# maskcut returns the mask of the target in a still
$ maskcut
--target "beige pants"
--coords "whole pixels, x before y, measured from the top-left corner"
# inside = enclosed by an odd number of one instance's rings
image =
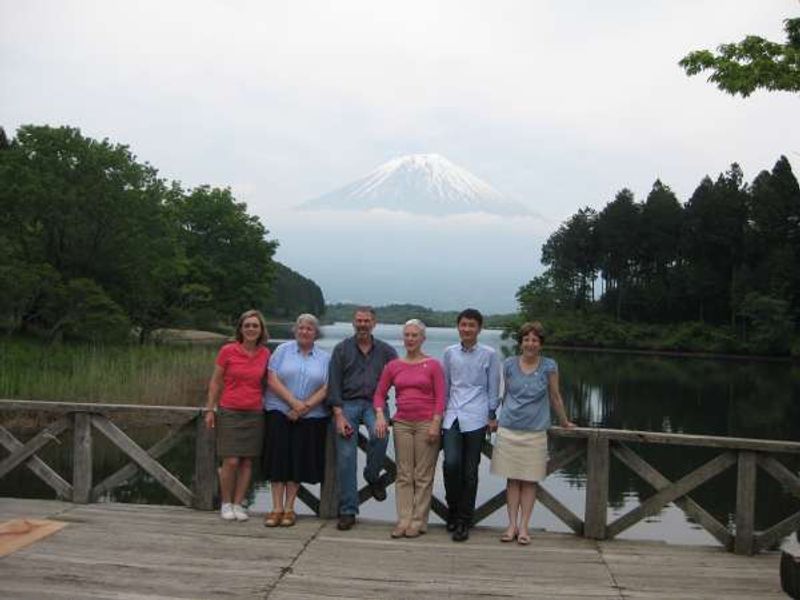
[[[395,488],[398,524],[405,528],[426,531],[431,502],[434,473],[440,442],[428,443],[427,433],[432,421],[416,422],[395,420],[394,425],[394,438],[397,473]]]

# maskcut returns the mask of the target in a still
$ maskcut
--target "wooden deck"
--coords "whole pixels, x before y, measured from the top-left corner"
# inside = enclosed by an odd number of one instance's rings
[[[509,598],[718,599],[786,598],[780,590],[777,553],[768,553],[747,557],[731,554],[718,547],[690,547],[647,542],[589,540],[569,534],[535,532],[529,547],[499,543],[497,529],[477,527],[467,543],[454,544],[441,526],[433,526],[425,536],[408,540],[389,539],[390,523],[361,522],[350,532],[337,531],[334,522],[302,516],[294,528],[265,529],[257,517],[245,523],[225,523],[216,514],[182,507],[118,504],[80,505],[56,501],[0,498],[0,522],[18,518],[48,518],[69,523],[62,530],[0,560],[0,598],[37,600],[89,598],[137,599],[214,598]]]

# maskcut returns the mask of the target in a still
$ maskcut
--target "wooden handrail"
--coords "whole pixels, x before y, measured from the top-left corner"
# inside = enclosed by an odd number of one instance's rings
[[[579,457],[585,457],[587,466],[584,520],[563,505],[540,484],[539,500],[578,535],[596,539],[611,538],[671,502],[684,511],[728,549],[740,554],[750,554],[771,546],[800,525],[800,511],[761,532],[754,530],[756,475],[759,469],[775,479],[795,497],[800,498],[800,477],[771,455],[800,454],[800,442],[600,428],[553,428],[549,430],[550,439],[561,441],[562,450],[549,457],[548,472],[559,470]],[[201,509],[212,510],[217,486],[217,469],[214,431],[205,428],[200,407],[187,407],[0,399],[0,414],[14,411],[46,413],[58,417],[24,444],[0,425],[0,443],[10,454],[0,461],[0,477],[22,464],[52,487],[58,495],[74,502],[90,502],[128,478],[139,469],[143,469],[185,504]],[[654,444],[716,449],[719,455],[672,482],[639,455],[628,444]],[[609,525],[607,518],[610,467],[613,457],[653,487],[656,493]],[[735,530],[720,522],[688,495],[705,481],[734,466],[737,477]],[[105,435],[131,459],[130,463],[92,488],[92,430]],[[156,460],[194,428],[195,433],[195,463],[192,490],[185,486]],[[178,424],[179,428],[147,450],[140,447],[112,422],[113,417],[131,415],[143,421]],[[35,454],[70,427],[74,431],[72,483],[65,481]],[[323,517],[336,516],[334,431],[331,427],[328,434],[326,453],[326,477],[319,500],[303,488],[301,498]],[[505,503],[505,492],[500,492],[476,510],[476,520],[482,520]],[[387,483],[394,480],[394,465],[387,457]],[[445,506],[434,497],[433,510],[444,515]],[[484,443],[484,454],[491,456],[492,445]],[[365,450],[367,441],[359,434],[359,446]],[[370,493],[364,488],[362,501],[368,499]]]

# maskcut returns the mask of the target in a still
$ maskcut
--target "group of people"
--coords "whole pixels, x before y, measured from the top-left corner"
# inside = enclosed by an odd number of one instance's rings
[[[426,331],[425,323],[413,318],[403,325],[404,356],[372,333],[377,321],[372,307],[357,308],[353,317],[354,335],[337,344],[330,354],[316,345],[320,324],[314,315],[300,314],[294,326],[294,340],[279,345],[272,356],[264,344],[267,334],[263,316],[253,309],[241,315],[236,327],[236,341],[225,345],[218,354],[209,389],[205,418],[207,427],[216,428],[222,519],[244,521],[250,517],[242,504],[251,481],[253,461],[262,456],[264,477],[271,483],[272,509],[264,518],[265,527],[292,526],[296,520],[294,507],[300,483],[319,483],[324,479],[326,439],[332,412],[335,442],[339,530],[349,530],[355,525],[359,507],[357,479],[358,428],[364,423],[368,432],[367,457],[363,475],[375,500],[386,500],[387,474],[382,474],[391,424],[395,448],[397,521],[390,536],[413,538],[426,533],[437,457],[441,446],[447,507],[447,530],[455,541],[466,541],[473,521],[482,445],[488,431],[497,433],[490,471],[507,479],[508,526],[500,541],[530,543],[528,527],[536,496],[536,483],[546,477],[547,435],[553,409],[561,426],[572,427],[560,396],[557,362],[540,354],[545,332],[539,322],[524,323],[517,335],[520,354],[501,361],[495,350],[478,342],[484,319],[477,309],[465,309],[456,317],[460,342],[446,349],[442,362],[423,353]],[[390,420],[387,402],[391,387],[395,392],[395,412]]]

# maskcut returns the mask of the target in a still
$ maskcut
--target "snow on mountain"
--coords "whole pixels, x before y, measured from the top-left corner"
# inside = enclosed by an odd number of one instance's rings
[[[419,214],[439,216],[480,212],[499,215],[527,215],[531,212],[521,204],[504,198],[498,191],[482,180],[437,154],[418,154],[396,158],[382,165],[364,177],[338,189],[301,204],[300,209],[368,210],[377,208]]]

